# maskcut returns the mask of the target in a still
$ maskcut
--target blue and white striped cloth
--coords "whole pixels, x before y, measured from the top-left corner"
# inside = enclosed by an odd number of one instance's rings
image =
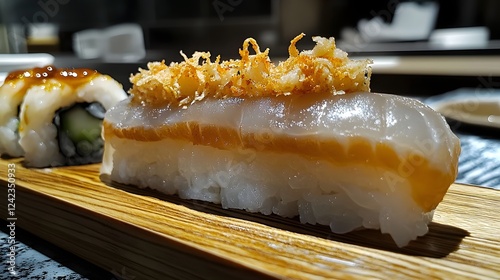
[[[464,134],[457,134],[461,141],[462,152],[459,159],[457,182],[462,183],[477,185],[498,189],[500,189],[500,138],[496,139],[490,138],[483,138],[479,136]]]

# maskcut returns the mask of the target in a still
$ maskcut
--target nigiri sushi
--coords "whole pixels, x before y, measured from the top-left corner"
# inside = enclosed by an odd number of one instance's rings
[[[2,105],[6,110],[2,112],[0,120],[1,129],[6,132],[0,136],[1,152],[13,156],[24,156],[24,163],[31,167],[42,167],[83,164],[101,162],[104,144],[101,135],[102,120],[106,110],[119,101],[124,99],[128,96],[120,84],[110,77],[89,69],[58,69],[53,66],[23,70],[10,73],[1,88]]]
[[[302,223],[329,225],[334,233],[345,233],[361,228],[378,229],[391,235],[399,247],[427,233],[434,211],[456,178],[460,144],[442,116],[417,100],[400,96],[369,92],[370,60],[350,60],[346,53],[336,48],[334,38],[312,37],[316,44],[312,50],[299,52],[295,46],[302,34],[291,41],[288,59],[275,65],[269,59],[267,50],[262,53],[254,39],[246,39],[240,52],[241,60],[211,62],[209,53],[198,53],[180,63],[153,62],[131,78],[133,85],[130,98],[120,102],[106,113],[103,124],[105,151],[101,172],[117,182],[155,189],[166,194],[178,194],[181,198],[202,200],[221,204],[223,208],[232,208],[287,217],[299,216]],[[251,44],[256,54],[250,55],[248,49]]]

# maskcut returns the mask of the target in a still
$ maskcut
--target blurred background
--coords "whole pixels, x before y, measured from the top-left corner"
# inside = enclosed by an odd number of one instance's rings
[[[0,0],[0,53],[48,53],[54,55],[56,67],[84,67],[95,68],[113,76],[128,87],[128,76],[151,60],[180,61],[179,49],[189,55],[196,50],[209,50],[213,55],[220,54],[223,59],[238,57],[238,49],[245,38],[254,37],[263,49],[270,48],[272,59],[277,60],[287,56],[287,48],[290,40],[302,31],[308,35],[334,36],[339,46],[354,56],[374,58],[374,77],[371,88],[375,91],[394,92],[400,94],[434,94],[465,86],[474,86],[478,84],[477,76],[499,76],[498,69],[488,57],[498,55],[500,48],[500,0],[452,0],[420,1],[386,0],[362,1],[334,0],[252,0],[186,0],[180,1],[140,0]],[[126,23],[139,27],[140,43],[132,46],[123,33],[128,31],[111,29]],[[471,63],[466,60],[448,61],[449,56],[478,58]],[[299,48],[313,47],[309,37],[300,41]],[[110,38],[107,47],[95,47]],[[435,70],[431,65],[434,58],[440,66]],[[131,32],[128,24],[123,29]],[[116,57],[111,57],[110,52],[116,53]]]

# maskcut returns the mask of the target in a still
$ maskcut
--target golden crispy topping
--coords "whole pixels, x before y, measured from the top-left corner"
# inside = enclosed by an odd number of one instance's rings
[[[241,60],[220,61],[220,55],[212,62],[210,52],[195,52],[190,59],[183,52],[184,61],[179,63],[172,63],[167,66],[164,61],[148,63],[148,70],[139,69],[139,73],[130,77],[133,86],[130,92],[133,96],[133,102],[142,103],[153,106],[160,106],[171,104],[185,107],[206,97],[220,98],[233,97],[250,97],[324,93],[341,94],[359,91],[370,91],[369,86],[371,73],[370,60],[350,60],[345,52],[336,48],[334,38],[315,37],[311,38],[317,43],[312,50],[298,51],[295,44],[305,36],[301,33],[291,41],[289,48],[289,58],[275,65],[270,61],[268,48],[262,53],[257,43],[253,38],[246,39],[243,43],[243,48],[239,50]],[[250,56],[249,46],[254,50],[255,54]]]

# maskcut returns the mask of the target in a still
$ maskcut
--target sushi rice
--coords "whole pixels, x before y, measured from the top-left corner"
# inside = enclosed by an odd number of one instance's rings
[[[370,191],[363,191],[365,186],[373,186],[373,179],[381,176],[374,170],[360,166],[332,168],[331,164],[325,161],[315,161],[293,154],[272,153],[249,150],[231,151],[169,139],[156,142],[142,142],[125,139],[113,139],[113,148],[121,152],[113,155],[114,168],[112,172],[104,170],[104,173],[111,173],[111,180],[143,187],[148,187],[167,194],[178,194],[181,198],[198,200],[216,203],[227,209],[238,209],[265,214],[275,214],[285,217],[299,216],[301,223],[329,225],[333,233],[343,234],[361,228],[380,229],[382,233],[389,233],[399,246],[407,245],[409,241],[428,232],[428,224],[432,218],[434,212],[423,213],[411,198],[408,185],[401,183],[395,187],[396,192],[384,187]],[[170,151],[160,155],[157,151]]]

